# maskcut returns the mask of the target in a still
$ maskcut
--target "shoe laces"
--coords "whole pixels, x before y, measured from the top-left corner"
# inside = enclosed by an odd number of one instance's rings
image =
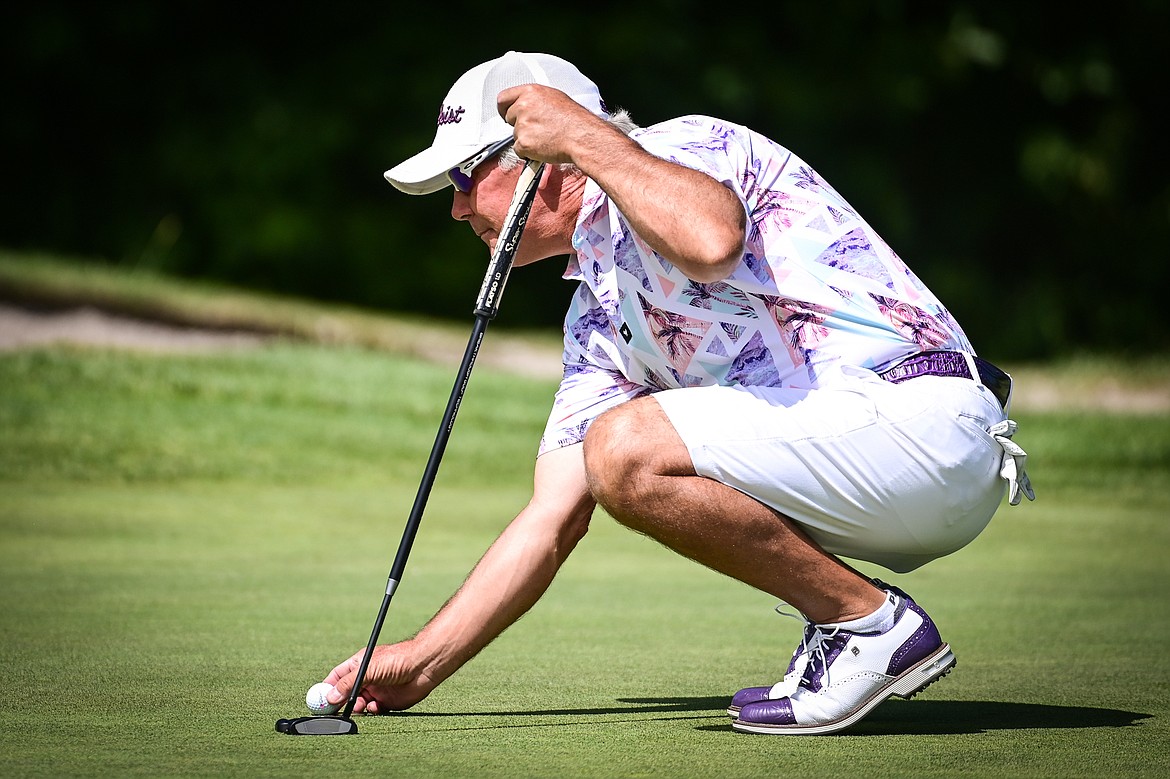
[[[804,615],[797,611],[786,611],[785,608],[791,608],[790,604],[782,602],[775,606],[774,610],[778,614],[784,617],[794,619],[802,623],[803,627],[802,632],[802,638],[800,644],[793,653],[789,668],[791,670],[797,659],[802,655],[806,653],[808,645],[816,628],[815,624],[808,620]]]
[[[812,689],[812,680],[816,677],[818,670],[818,665],[823,675],[821,685],[822,689],[830,685],[829,670],[829,659],[826,653],[826,649],[832,649],[836,638],[841,631],[840,626],[834,626],[830,631],[819,625],[814,625],[812,638],[807,645],[807,651],[809,655],[809,662],[801,682],[808,689]]]
[[[790,669],[801,655],[807,655],[808,661],[799,684],[807,689],[812,689],[812,681],[820,672],[822,675],[821,688],[829,686],[829,658],[826,652],[834,649],[834,640],[842,630],[839,625],[828,628],[812,622],[798,612],[794,613],[783,609],[790,604],[780,603],[775,607],[775,611],[782,616],[797,619],[805,625],[801,642],[794,654]]]

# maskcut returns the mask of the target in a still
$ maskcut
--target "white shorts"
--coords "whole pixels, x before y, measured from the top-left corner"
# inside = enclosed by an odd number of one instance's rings
[[[969,379],[926,376],[892,385],[866,369],[847,367],[823,387],[811,390],[759,387],[700,387],[662,391],[655,396],[688,448],[697,474],[722,482],[766,504],[797,523],[829,553],[879,564],[895,572],[906,572],[967,545],[984,529],[1002,501],[1006,486],[999,473],[1003,450],[987,430],[1007,414],[987,388]]]

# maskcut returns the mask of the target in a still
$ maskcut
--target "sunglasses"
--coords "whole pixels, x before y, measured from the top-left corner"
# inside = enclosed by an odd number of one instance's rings
[[[472,174],[474,169],[508,146],[514,141],[511,137],[489,145],[456,167],[449,170],[446,175],[455,189],[464,194],[469,194],[473,185]]]

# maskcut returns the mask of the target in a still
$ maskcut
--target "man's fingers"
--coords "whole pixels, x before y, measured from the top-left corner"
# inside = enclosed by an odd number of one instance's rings
[[[497,109],[501,117],[509,124],[514,126],[516,118],[510,115],[511,111],[513,105],[522,93],[523,86],[519,87],[511,87],[500,92],[497,96]]]
[[[361,649],[347,660],[334,668],[323,681],[334,686],[335,690],[326,697],[330,703],[338,703],[345,700],[351,692],[365,649]]]
[[[349,695],[353,685],[356,673],[352,673],[340,678],[335,682],[331,682],[335,688],[326,695],[326,700],[332,704],[339,704],[345,701]]]
[[[357,652],[348,660],[334,668],[325,681],[335,688],[326,696],[330,704],[342,704],[353,695],[354,699],[353,713],[378,714],[400,708],[407,708],[425,697],[429,690],[418,694],[418,675],[402,666],[401,658],[396,655],[391,647],[377,647],[360,689],[354,692],[358,672],[365,653],[364,649]]]

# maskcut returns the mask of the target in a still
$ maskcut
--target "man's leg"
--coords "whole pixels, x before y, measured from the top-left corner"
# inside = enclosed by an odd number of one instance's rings
[[[621,405],[598,418],[587,433],[584,450],[587,475],[594,498],[618,521],[657,540],[686,556],[795,605],[810,621],[784,677],[774,685],[743,688],[733,696],[728,710],[736,730],[777,735],[806,735],[832,733],[850,727],[891,695],[909,698],[950,671],[956,659],[926,612],[896,588],[881,588],[821,548],[791,520],[749,496],[718,481],[698,476],[687,447],[656,399],[646,398]]]
[[[598,418],[588,430],[584,450],[589,486],[597,502],[619,522],[658,541],[682,555],[768,593],[792,605],[814,623],[844,622],[870,614],[881,606],[886,595],[863,576],[823,550],[787,518],[741,492],[716,481],[696,475],[688,450],[655,399],[643,398],[619,406]]]

